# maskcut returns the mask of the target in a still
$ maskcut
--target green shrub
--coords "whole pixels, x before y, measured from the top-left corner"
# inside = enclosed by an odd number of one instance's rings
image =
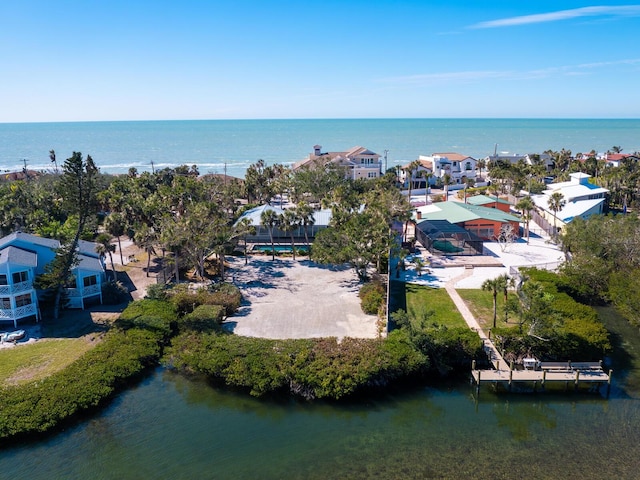
[[[197,307],[201,305],[220,305],[224,307],[226,316],[233,315],[241,305],[242,297],[240,290],[232,284],[228,283],[222,283],[208,288],[201,287],[195,291],[191,291],[182,286],[175,287],[169,293],[170,300],[175,306],[179,315],[182,316],[192,312]]]
[[[184,316],[178,322],[179,330],[209,331],[217,329],[223,320],[225,311],[223,306],[219,305],[200,305],[192,312]]]
[[[43,380],[12,387],[6,387],[0,390],[0,444],[13,437],[48,431],[82,411],[97,407],[133,377],[139,376],[147,367],[157,364],[160,354],[159,341],[161,337],[156,333],[139,329],[113,330],[107,333],[103,341],[66,368]]]
[[[378,281],[371,281],[371,282],[364,284],[359,291],[359,296],[361,300],[361,307],[364,313],[372,315],[377,314],[381,306],[385,304],[386,293],[384,285]]]
[[[243,337],[225,334],[185,332],[173,339],[172,345],[168,350],[167,361],[175,367],[195,371],[223,381],[228,385],[245,389],[255,396],[281,391],[307,398],[328,398],[337,399],[353,394],[362,388],[379,387],[393,380],[419,372],[428,364],[427,357],[414,349],[402,332],[394,332],[385,340],[344,338],[340,343],[335,338],[286,340],[272,340]]]
[[[155,300],[160,300],[165,301],[168,299],[167,286],[161,283],[158,283],[147,286],[145,298]]]
[[[111,305],[117,305],[126,301],[129,299],[129,293],[125,286],[121,282],[117,281],[109,281],[101,284],[102,296],[102,300],[104,304]]]
[[[116,322],[117,326],[124,329],[134,328],[141,328],[155,331],[165,336],[169,336],[173,330],[173,326],[177,318],[177,314],[174,306],[168,302],[157,300],[143,299],[131,303],[121,314],[119,318]]]

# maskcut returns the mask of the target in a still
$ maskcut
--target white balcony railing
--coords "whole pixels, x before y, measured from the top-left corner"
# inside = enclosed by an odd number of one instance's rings
[[[87,297],[99,294],[101,293],[101,285],[97,284],[77,289],[79,288],[67,288],[66,290],[68,297]]]
[[[31,304],[10,309],[0,309],[0,319],[8,319],[12,320],[34,315],[37,313],[35,304]]]
[[[15,284],[7,285],[0,285],[0,295],[12,295],[23,291],[32,290],[33,286],[31,281],[27,281],[21,282]]]

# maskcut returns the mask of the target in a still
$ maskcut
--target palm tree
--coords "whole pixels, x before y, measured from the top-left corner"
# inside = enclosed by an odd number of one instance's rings
[[[107,232],[116,237],[118,242],[118,249],[120,253],[121,260],[121,264],[124,265],[123,255],[122,250],[120,238],[125,232],[125,221],[123,215],[117,212],[113,212],[106,216],[104,223],[104,226]]]
[[[444,186],[444,195],[445,201],[448,201],[448,187],[451,182],[451,175],[447,173],[445,173],[442,178],[442,179]]]
[[[96,240],[97,246],[96,250],[99,255],[104,256],[108,253],[110,260],[112,270],[113,274],[113,282],[117,281],[117,275],[114,264],[113,259],[112,252],[115,252],[115,245],[111,244],[111,236],[106,233],[102,233],[97,236]]]
[[[532,196],[526,196],[519,200],[515,207],[522,212],[525,223],[525,227],[527,240],[527,244],[529,244],[530,236],[530,221],[532,217],[532,212],[535,208],[535,205],[531,197]]]
[[[515,288],[515,281],[513,277],[509,277],[506,273],[498,277],[499,281],[501,289],[502,287],[504,298],[505,322],[508,322],[508,310],[507,306],[508,300],[508,288]]]
[[[409,182],[408,199],[411,203],[411,197],[413,181],[414,174],[418,172],[419,167],[421,166],[421,162],[418,160],[413,160],[408,166],[406,170],[409,176]],[[407,240],[407,234],[408,226],[410,219],[408,217],[405,223],[404,234],[404,242],[408,241]]]
[[[243,218],[236,224],[235,229],[238,236],[243,238],[244,242],[244,248],[245,266],[248,262],[247,251],[247,235],[255,235],[256,229],[251,223],[251,220],[248,218]]]
[[[280,222],[279,215],[273,210],[264,210],[261,215],[261,223],[267,228],[269,233],[272,250],[272,261],[276,260],[275,259],[275,249],[274,244],[273,233],[274,229],[278,226]]]
[[[311,257],[311,253],[308,234],[308,227],[311,226],[312,227],[315,223],[314,210],[309,204],[305,202],[301,202],[296,206],[294,211],[296,212],[298,219],[300,223],[303,227],[305,237],[305,241],[309,258]]]
[[[481,181],[482,179],[482,171],[486,166],[486,162],[484,159],[480,159],[477,163],[477,168],[479,171],[479,175]]]
[[[502,290],[502,282],[501,277],[498,277],[494,279],[488,279],[484,281],[481,288],[485,291],[489,291],[492,293],[493,301],[493,328],[496,329],[497,317],[497,296],[499,291]]]
[[[284,213],[279,216],[279,225],[283,232],[289,232],[291,240],[291,245],[294,262],[296,258],[295,256],[294,233],[300,226],[298,217],[293,210],[285,210]]]
[[[566,202],[565,202],[563,194],[560,192],[555,192],[551,194],[548,200],[548,205],[550,209],[553,213],[554,219],[554,237],[557,237],[557,212],[561,210],[564,206]]]

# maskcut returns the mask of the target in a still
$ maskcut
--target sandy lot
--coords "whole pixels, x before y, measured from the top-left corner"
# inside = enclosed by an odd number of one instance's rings
[[[235,283],[243,292],[244,304],[236,315],[225,322],[225,328],[239,335],[278,339],[291,338],[306,338],[334,336],[339,338],[346,337],[375,338],[378,334],[376,325],[377,317],[362,312],[357,294],[360,286],[353,269],[322,266],[305,260],[277,259],[273,262],[269,256],[252,256],[245,267],[243,258],[228,257],[227,281]]]

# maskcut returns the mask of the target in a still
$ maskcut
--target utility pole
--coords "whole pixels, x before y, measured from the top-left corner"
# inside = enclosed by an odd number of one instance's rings
[[[390,150],[385,149],[384,152],[385,166],[384,173],[386,174],[388,168],[387,163],[387,155],[389,151]]]
[[[154,163],[153,159],[152,161],[151,159],[152,174],[155,174]]]

